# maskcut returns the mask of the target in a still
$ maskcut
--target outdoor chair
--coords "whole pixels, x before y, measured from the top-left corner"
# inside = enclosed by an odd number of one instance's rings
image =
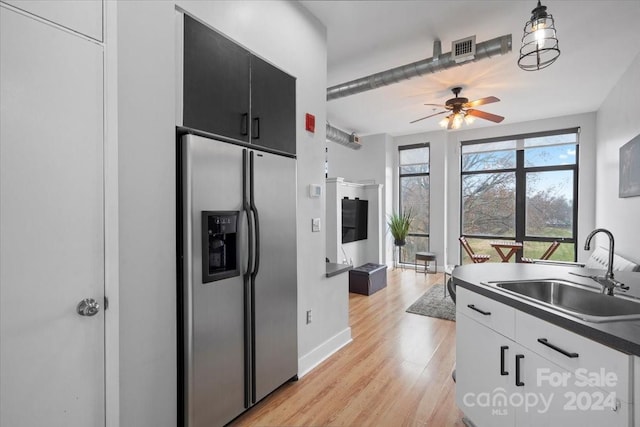
[[[468,242],[464,236],[459,236],[459,240],[462,246],[465,250],[473,262],[474,263],[482,263],[487,261],[490,259],[490,255],[477,254],[473,251]]]

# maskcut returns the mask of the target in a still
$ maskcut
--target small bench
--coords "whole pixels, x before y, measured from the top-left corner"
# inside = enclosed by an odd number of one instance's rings
[[[387,266],[373,263],[368,263],[349,271],[349,292],[366,295],[370,295],[386,287],[387,283],[387,273],[386,275]]]
[[[429,262],[433,261],[435,264],[433,274],[437,273],[437,259],[435,254],[430,252],[416,252],[415,256],[414,265],[415,270],[417,273],[417,265],[418,261],[424,261],[424,273],[426,274],[429,270]]]

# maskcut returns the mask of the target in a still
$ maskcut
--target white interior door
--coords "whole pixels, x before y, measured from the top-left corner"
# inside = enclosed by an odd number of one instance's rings
[[[0,426],[104,426],[104,252],[103,183],[103,46],[0,6],[0,268]],[[82,316],[76,312],[78,303],[85,298],[94,298],[101,308],[94,316]]]

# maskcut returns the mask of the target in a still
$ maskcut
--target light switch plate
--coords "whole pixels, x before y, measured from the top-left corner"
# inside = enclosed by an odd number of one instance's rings
[[[309,187],[309,196],[312,198],[317,198],[321,197],[322,192],[322,188],[321,185],[314,184],[310,184]]]
[[[312,232],[319,232],[321,229],[321,219],[319,218],[312,218]]]

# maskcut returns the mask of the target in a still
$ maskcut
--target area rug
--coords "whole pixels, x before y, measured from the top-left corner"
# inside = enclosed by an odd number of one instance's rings
[[[455,305],[449,296],[443,298],[443,284],[437,284],[433,286],[406,310],[406,312],[449,320],[455,321]]]

